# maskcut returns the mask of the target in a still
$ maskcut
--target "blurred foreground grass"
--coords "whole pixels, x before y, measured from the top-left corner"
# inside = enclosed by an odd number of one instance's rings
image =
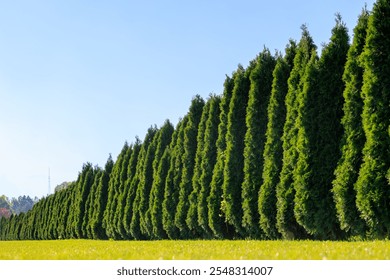
[[[182,241],[107,241],[85,240],[54,240],[52,241],[0,241],[0,259],[5,260],[114,260],[122,259],[127,260],[190,260],[241,260],[261,259],[274,260],[320,260],[324,259],[333,260],[368,260],[372,259],[379,260],[390,260],[390,241],[347,242],[295,241],[234,241],[212,240]]]

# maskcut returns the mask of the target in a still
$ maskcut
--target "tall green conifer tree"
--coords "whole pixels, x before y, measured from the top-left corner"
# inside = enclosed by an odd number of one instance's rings
[[[288,89],[287,82],[293,65],[293,61],[296,53],[296,42],[291,40],[286,49],[284,59],[280,55],[277,59],[276,65],[273,74],[272,90],[270,100],[268,107],[268,121],[266,135],[266,140],[264,150],[264,160],[262,177],[263,183],[260,188],[259,197],[259,203],[260,225],[266,236],[271,239],[275,239],[280,237],[276,227],[276,215],[277,209],[276,200],[276,187],[279,181],[279,176],[282,166],[282,159],[283,153],[282,142],[283,128],[286,118],[286,111],[285,100]]]
[[[156,155],[157,144],[161,131],[155,127],[155,134],[151,143],[148,147],[145,159],[144,166],[144,171],[143,171],[138,189],[140,199],[139,201],[138,210],[140,217],[140,223],[141,231],[144,237],[148,239],[151,237],[152,229],[151,221],[147,215],[147,211],[149,206],[150,193],[153,183],[153,162]]]
[[[94,169],[93,183],[92,183],[88,196],[86,204],[86,209],[83,222],[84,236],[89,239],[93,239],[93,233],[92,222],[94,218],[93,216],[94,210],[94,204],[98,194],[98,186],[102,170],[97,165]],[[56,192],[56,197],[60,196]],[[59,212],[57,216],[58,218],[59,214]]]
[[[142,143],[137,136],[133,146],[133,152],[130,159],[128,167],[128,177],[125,183],[125,188],[126,190],[124,194],[124,203],[123,201],[124,208],[124,212],[123,221],[122,221],[125,232],[122,233],[123,236],[126,236],[126,239],[132,238],[131,234],[130,229],[131,220],[133,215],[133,204],[135,199],[138,186],[140,173],[142,168],[143,157],[142,157],[140,152],[142,147]]]
[[[202,114],[203,108],[205,104],[204,100],[198,95],[192,100],[187,117],[188,115],[188,122],[184,130],[184,140],[183,144],[184,152],[182,159],[183,166],[179,192],[179,198],[175,215],[175,224],[178,229],[179,227],[180,233],[182,238],[190,238],[191,234],[186,223],[186,219],[189,207],[188,197],[192,191],[192,179],[194,171],[195,161],[195,157],[197,146],[197,140],[198,128]]]
[[[208,223],[208,205],[207,200],[210,194],[211,188],[210,186],[213,174],[213,170],[216,163],[217,155],[217,147],[216,143],[218,138],[218,127],[220,120],[220,111],[221,97],[215,95],[211,95],[209,100],[210,106],[208,117],[205,127],[203,150],[201,152],[200,175],[199,181],[200,185],[200,192],[199,192],[197,209],[198,215],[197,219],[199,227],[202,229],[202,233],[204,237],[211,237],[211,232]]]
[[[167,119],[164,124],[160,129],[158,133],[156,150],[152,165],[153,169],[153,179],[152,186],[150,192],[148,209],[145,215],[145,218],[147,221],[149,229],[148,230],[150,236],[154,238],[157,237],[154,233],[157,232],[161,233],[161,231],[156,229],[156,226],[162,224],[162,204],[164,192],[164,185],[166,177],[166,172],[160,166],[164,152],[169,145],[172,139],[172,135],[174,131],[173,126]],[[160,210],[157,217],[155,212]],[[165,159],[167,161],[167,155]]]
[[[283,238],[289,239],[300,238],[306,238],[306,231],[296,221],[294,215],[294,203],[295,191],[293,185],[293,171],[296,165],[298,158],[298,154],[296,149],[297,145],[298,128],[296,124],[298,105],[297,96],[303,89],[303,85],[302,78],[305,72],[306,66],[312,53],[316,48],[312,38],[309,33],[306,26],[302,26],[302,36],[297,48],[297,53],[294,59],[294,64],[288,80],[288,90],[285,101],[286,107],[286,119],[283,130],[283,162],[280,177],[280,181],[276,188],[277,202],[277,225],[278,231],[282,234]]]
[[[165,150],[160,160],[157,171],[155,179],[153,183],[153,191],[154,199],[153,199],[150,211],[152,227],[152,237],[155,239],[163,239],[167,238],[166,232],[163,227],[163,203],[164,197],[165,183],[169,168],[170,160],[170,151],[169,146],[166,146]]]
[[[143,239],[147,238],[148,230],[144,217],[148,206],[149,196],[151,186],[153,177],[153,173],[152,166],[153,158],[155,151],[156,144],[154,140],[157,132],[157,127],[150,127],[145,137],[140,153],[140,158],[138,162],[139,169],[137,165],[137,176],[133,179],[135,184],[137,185],[136,195],[133,203],[132,212],[132,217],[130,225],[130,231],[134,239]]]
[[[80,172],[76,181],[72,183],[69,187],[70,191],[69,196],[69,214],[66,218],[66,222],[65,235],[67,239],[75,238],[77,237],[75,231],[75,227],[74,223],[76,212],[76,195],[78,191],[78,187],[81,176]],[[33,234],[35,240],[37,237],[39,227],[37,225],[39,222],[39,217],[41,213],[40,214],[38,210],[37,213],[35,223],[35,228]]]
[[[69,188],[70,189],[69,198],[70,203],[69,204],[69,214],[66,218],[66,223],[65,234],[66,238],[70,239],[71,238],[76,238],[73,221],[74,221],[75,210],[76,204],[76,195],[78,187],[78,181],[80,177],[80,173],[77,181],[73,182]],[[36,227],[33,233],[34,237],[35,240],[37,237],[37,229]],[[37,223],[39,218],[37,214],[36,217],[35,224]]]
[[[123,162],[125,161],[128,150],[130,147],[126,141],[113,167],[109,182],[107,203],[106,208],[104,212],[103,223],[103,227],[105,228],[106,232],[108,238],[118,239],[120,237],[116,230],[115,218],[117,206],[117,199],[119,194],[121,181],[121,173]]]
[[[115,199],[116,203],[116,208],[114,217],[113,222],[113,228],[115,232],[116,239],[122,239],[125,235],[125,230],[122,223],[124,214],[125,204],[124,200],[124,196],[126,192],[126,181],[128,177],[128,167],[130,159],[133,153],[133,145],[131,144],[128,148],[125,154],[120,168],[118,184],[117,191]]]
[[[131,189],[133,189],[135,193],[134,201],[128,201],[126,208],[131,210],[131,218],[129,222],[128,234],[134,239],[138,240],[144,238],[141,232],[139,206],[141,197],[140,196],[141,194],[139,190],[140,183],[142,179],[144,171],[145,162],[148,148],[152,141],[155,134],[155,131],[151,126],[148,130],[144,140],[141,146],[139,154],[137,160],[136,172],[131,182]]]
[[[340,227],[337,221],[335,207],[331,192],[334,171],[340,156],[339,148],[342,135],[342,128],[341,124],[344,84],[342,78],[349,45],[348,31],[339,14],[336,17],[336,25],[333,29],[330,43],[323,48],[320,60],[318,62],[318,79],[314,63],[309,63],[304,79],[304,89],[298,96],[299,101],[298,118],[297,122],[299,130],[297,148],[299,156],[297,166],[294,172],[294,186],[296,190],[294,213],[299,223],[311,234],[316,238],[323,239],[336,239],[341,237]]]
[[[314,202],[315,199],[320,199],[318,196],[319,192],[318,185],[315,185],[315,189],[311,190],[310,185],[315,183],[312,177],[315,176],[313,169],[315,159],[314,150],[316,149],[315,144],[316,133],[319,128],[315,120],[319,110],[316,98],[319,90],[318,81],[321,78],[319,74],[317,53],[313,49],[311,58],[307,64],[305,72],[302,78],[303,86],[303,90],[298,94],[297,99],[298,107],[296,125],[298,129],[296,144],[296,149],[298,153],[297,163],[293,170],[294,181],[293,184],[295,192],[294,203],[294,214],[299,224],[303,226],[309,234],[316,234],[313,229],[316,220],[310,215],[310,211],[315,212],[315,206],[319,201]],[[309,227],[309,222],[312,227]]]
[[[267,116],[267,109],[272,86],[272,74],[275,67],[275,59],[268,49],[264,49],[257,58],[256,65],[250,75],[250,88],[248,105],[246,109],[246,127],[244,155],[244,180],[242,184],[242,212],[243,210],[242,224],[246,236],[253,238],[259,238],[261,234],[259,224],[259,215],[258,204],[259,190],[262,183],[263,157],[266,128],[268,119]]]
[[[227,76],[224,83],[224,90],[220,108],[220,122],[218,126],[218,136],[216,144],[217,152],[217,159],[213,171],[210,189],[210,193],[207,199],[208,215],[208,224],[214,236],[218,238],[223,238],[226,234],[227,228],[225,225],[225,219],[221,207],[223,190],[224,174],[223,176],[226,157],[226,140],[227,124],[229,108],[230,103],[234,86],[234,76],[237,74],[233,73],[233,79]]]
[[[76,197],[76,205],[75,210],[74,223],[75,231],[77,238],[84,238],[87,236],[84,236],[85,231],[83,227],[83,222],[84,214],[86,211],[86,203],[89,192],[91,187],[93,183],[94,173],[94,169],[91,163],[86,163],[83,167],[81,174],[81,180],[78,181],[78,185]],[[44,212],[48,213],[48,209]]]
[[[193,236],[197,236],[201,233],[201,229],[198,223],[198,198],[201,187],[200,177],[201,175],[201,164],[203,157],[203,152],[205,144],[205,135],[206,123],[209,116],[210,104],[210,98],[206,103],[202,111],[201,119],[199,124],[197,138],[197,147],[195,155],[195,162],[193,175],[192,180],[192,191],[188,198],[189,202],[189,206],[187,215],[186,219],[186,223]]]
[[[349,236],[364,236],[365,232],[365,223],[360,217],[359,213],[356,206],[356,192],[354,185],[357,180],[359,169],[362,163],[362,152],[365,141],[365,138],[361,116],[363,109],[363,100],[361,95],[361,91],[363,80],[363,67],[359,64],[359,59],[365,44],[369,14],[365,8],[359,17],[357,25],[354,30],[353,42],[348,52],[347,60],[343,76],[343,80],[346,86],[343,94],[344,98],[343,113],[342,123],[344,130],[342,141],[341,157],[335,171],[335,179],[333,182],[333,194],[337,212],[338,219],[341,227]]]
[[[174,134],[173,139],[170,145],[171,154],[169,168],[165,183],[163,206],[163,228],[167,234],[170,239],[179,239],[179,230],[175,224],[175,215],[178,202],[179,198],[179,187],[181,179],[182,171],[183,166],[182,157],[184,153],[184,130],[187,125],[188,121],[188,116],[185,116],[178,124]]]
[[[242,217],[243,213],[242,209],[241,188],[244,177],[244,141],[246,130],[246,108],[248,103],[250,84],[250,78],[251,71],[255,68],[256,62],[252,60],[246,71],[240,64],[234,79],[234,86],[229,108],[226,139],[226,159],[224,169],[223,198],[222,205],[222,209],[225,214],[227,223],[233,226],[237,236],[241,236],[244,234],[242,224]]]
[[[103,227],[103,217],[104,211],[106,207],[108,195],[108,187],[110,175],[113,168],[114,163],[112,159],[111,154],[107,160],[107,161],[103,170],[97,175],[98,179],[98,183],[96,193],[96,198],[94,202],[93,209],[93,214],[91,222],[92,234],[92,239],[106,239],[107,237],[105,231]]]
[[[389,137],[390,114],[390,1],[386,0],[378,0],[374,5],[368,24],[366,43],[362,56],[362,60],[364,69],[362,95],[364,100],[362,119],[366,140],[363,151],[363,163],[361,167],[356,185],[357,195],[357,206],[369,229],[368,234],[374,238],[389,237],[390,227],[390,206],[389,202],[390,192],[390,186],[387,178],[390,165],[390,135]]]

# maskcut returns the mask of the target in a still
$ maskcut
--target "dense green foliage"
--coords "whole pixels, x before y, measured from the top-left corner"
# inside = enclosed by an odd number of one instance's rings
[[[304,238],[308,236],[300,224],[298,224],[294,216],[294,209],[295,189],[293,183],[294,179],[293,176],[295,167],[296,169],[298,158],[297,142],[298,134],[298,126],[297,122],[299,105],[298,101],[298,97],[303,90],[303,85],[305,70],[313,51],[317,49],[305,25],[303,26],[301,39],[297,47],[297,52],[294,58],[293,66],[288,81],[288,91],[285,99],[286,113],[286,118],[284,123],[282,139],[283,145],[282,167],[280,173],[280,180],[276,187],[277,205],[277,228],[284,238],[292,239],[295,238]]]
[[[144,238],[144,233],[146,233],[146,225],[143,219],[146,213],[147,205],[148,198],[143,197],[143,193],[149,195],[149,193],[144,189],[151,188],[152,174],[153,174],[152,169],[153,155],[155,148],[155,142],[153,141],[156,135],[157,131],[157,127],[150,127],[146,135],[139,155],[136,173],[136,177],[132,181],[133,186],[136,190],[135,191],[135,196],[132,207],[132,215],[130,225],[130,233],[132,238],[136,239],[140,239]]]
[[[179,197],[179,186],[181,178],[182,162],[182,156],[184,152],[183,142],[184,140],[184,130],[188,122],[188,117],[186,116],[179,122],[175,131],[172,137],[172,141],[170,145],[170,152],[171,152],[169,168],[165,182],[164,196],[163,203],[162,215],[163,221],[162,221],[164,230],[170,239],[179,239],[179,231],[175,224],[175,215]]]
[[[374,7],[368,23],[366,42],[362,56],[362,61],[364,72],[363,79],[362,96],[364,100],[362,119],[366,139],[363,151],[363,160],[356,185],[357,193],[356,203],[361,216],[364,220],[368,228],[368,234],[373,237],[378,238],[388,237],[390,232],[390,206],[389,202],[390,192],[390,183],[388,179],[390,163],[390,138],[389,134],[390,118],[390,36],[390,2],[386,0],[378,0]]]
[[[193,168],[192,185],[192,190],[188,198],[189,206],[186,219],[186,223],[190,231],[192,236],[197,236],[201,234],[202,230],[198,223],[198,201],[199,195],[201,188],[201,183],[200,179],[201,175],[201,165],[203,157],[203,152],[205,143],[205,135],[206,123],[209,117],[210,109],[210,105],[213,99],[210,99],[204,106],[198,129],[197,138],[197,145],[195,157],[195,164]]]
[[[307,239],[332,240],[343,239],[390,238],[390,1],[378,0],[371,12],[364,10],[359,18],[351,46],[346,26],[338,15],[329,41],[319,53],[306,26],[302,27],[302,36],[298,44],[290,40],[284,54],[273,55],[266,47],[246,68],[241,65],[225,81],[221,96],[212,94],[205,101],[198,95],[193,98],[187,114],[174,127],[168,120],[160,127],[150,126],[142,142],[137,137],[132,144],[125,143],[116,160],[109,157],[104,169],[89,163],[84,164],[76,180],[37,202],[30,211],[12,211],[9,201],[2,196],[0,200],[0,240],[35,239],[104,239],[127,240],[176,239]]]
[[[344,115],[341,122],[343,126],[344,130],[342,141],[342,155],[335,171],[335,179],[333,182],[333,190],[336,209],[341,229],[351,236],[364,234],[364,223],[359,214],[356,205],[356,190],[354,186],[359,173],[359,168],[362,162],[362,152],[365,140],[361,117],[363,109],[363,99],[361,95],[361,91],[363,80],[363,70],[359,58],[364,48],[369,14],[366,9],[363,11],[359,18],[358,23],[354,30],[353,42],[349,50],[343,78],[345,83],[344,98],[344,105],[343,109]]]
[[[323,48],[321,58],[317,61],[314,51],[310,60],[306,67],[303,79],[303,89],[298,96],[298,116],[297,120],[298,134],[297,144],[298,158],[297,166],[294,170],[294,187],[296,191],[294,213],[298,223],[304,227],[307,232],[316,238],[323,239],[331,238],[336,239],[340,237],[331,190],[334,170],[339,158],[339,145],[342,135],[340,120],[342,116],[342,97],[344,86],[342,79],[348,48],[348,32],[339,15],[336,19],[336,25],[333,29],[330,43]]]
[[[153,163],[153,180],[152,187],[150,191],[149,203],[149,207],[146,213],[146,217],[148,221],[149,234],[156,238],[162,238],[164,235],[162,228],[162,219],[161,221],[163,195],[165,178],[168,170],[169,162],[169,152],[168,147],[171,141],[174,128],[172,124],[167,120],[159,132],[157,140],[157,145]]]
[[[220,238],[225,237],[229,226],[225,226],[224,215],[221,208],[222,199],[223,173],[225,163],[226,155],[225,156],[226,144],[227,118],[234,85],[234,76],[237,74],[233,73],[233,78],[226,77],[224,84],[224,93],[221,101],[220,110],[220,122],[218,126],[218,137],[216,142],[217,154],[216,164],[214,165],[212,177],[210,185],[210,194],[207,199],[208,205],[208,224],[214,236]]]
[[[192,182],[192,178],[194,174],[195,160],[198,142],[197,144],[198,127],[201,120],[202,113],[205,103],[203,99],[199,96],[196,96],[192,101],[188,114],[188,122],[184,129],[183,148],[184,152],[182,156],[182,171],[181,180],[179,186],[179,199],[177,205],[175,217],[175,225],[180,231],[180,236],[185,239],[191,238],[190,230],[194,227],[189,223],[192,226],[189,228],[186,222],[187,215],[190,207],[190,202],[189,197],[192,192],[193,187]],[[202,135],[203,130],[199,131]]]
[[[209,224],[209,203],[208,199],[211,194],[211,184],[213,173],[213,168],[216,164],[217,156],[217,148],[216,143],[218,136],[218,128],[220,121],[220,110],[221,98],[217,96],[211,96],[209,103],[210,103],[210,107],[205,129],[203,150],[200,151],[201,155],[200,172],[200,190],[198,196],[198,207],[197,211],[198,215],[198,224],[202,231],[203,238],[211,236]]]
[[[296,53],[296,43],[291,40],[289,44],[286,48],[286,53],[283,59],[280,55],[277,59],[276,65],[273,74],[272,90],[270,100],[268,106],[268,120],[266,134],[266,140],[264,150],[264,158],[262,178],[263,182],[260,188],[258,205],[260,218],[260,226],[267,237],[272,239],[280,237],[280,235],[276,227],[276,223],[277,209],[276,204],[277,200],[276,193],[276,187],[279,182],[279,175],[282,167],[283,145],[282,137],[283,135],[283,127],[286,117],[286,109],[285,100],[288,89],[288,80],[293,65],[293,61]]]
[[[246,109],[246,127],[244,155],[244,179],[242,185],[242,208],[243,214],[242,221],[242,225],[245,229],[246,235],[256,239],[260,236],[258,201],[259,190],[262,183],[263,160],[263,156],[265,141],[265,135],[267,123],[267,109],[271,93],[272,83],[272,76],[275,65],[275,59],[271,54],[267,48],[258,56],[255,67],[251,73],[250,78],[250,83],[249,100]]]
[[[226,222],[234,227],[234,234],[243,235],[242,220],[241,191],[241,187],[244,177],[244,140],[246,132],[246,108],[248,103],[250,83],[250,76],[256,62],[252,61],[246,71],[240,64],[234,79],[234,86],[229,107],[229,112],[227,118],[226,147],[226,158],[223,173],[224,179],[222,188],[223,190],[223,200],[221,204],[221,208],[225,215]]]

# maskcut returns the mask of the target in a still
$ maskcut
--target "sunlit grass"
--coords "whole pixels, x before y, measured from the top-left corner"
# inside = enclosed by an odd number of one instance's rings
[[[360,259],[364,260],[375,259],[386,260],[390,259],[390,241],[352,242],[286,241],[160,241],[105,241],[83,240],[56,240],[54,241],[0,241],[0,259],[34,260],[38,259],[45,260],[59,259],[64,260],[68,259],[99,260],[115,260],[119,259],[128,260],[136,259],[141,260],[186,260],[190,259],[205,260],[237,260],[242,259],[246,260],[257,259],[280,260],[349,260]]]

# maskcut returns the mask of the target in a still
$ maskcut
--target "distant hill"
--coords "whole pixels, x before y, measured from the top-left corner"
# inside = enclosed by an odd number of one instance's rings
[[[13,214],[20,214],[20,213],[29,211],[33,206],[39,200],[36,196],[33,200],[31,197],[27,196],[20,196],[17,198],[13,198],[9,199],[7,196],[3,195],[1,196],[0,197],[0,217],[7,217],[7,218]]]

